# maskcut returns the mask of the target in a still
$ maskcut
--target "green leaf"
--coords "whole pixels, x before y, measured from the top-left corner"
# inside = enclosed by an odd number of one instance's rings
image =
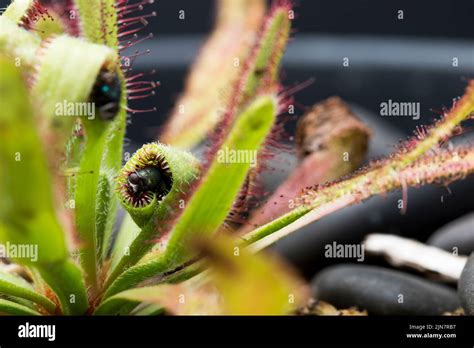
[[[189,259],[190,243],[193,239],[210,236],[216,232],[227,216],[252,164],[248,161],[242,161],[235,163],[228,163],[220,157],[225,153],[238,153],[242,151],[256,155],[273,125],[277,114],[277,99],[269,95],[256,98],[243,112],[238,118],[232,130],[223,144],[217,156],[213,161],[206,176],[200,184],[171,234],[166,251],[166,256],[170,264],[177,265]]]
[[[76,227],[80,240],[80,255],[81,265],[85,273],[86,284],[95,292],[98,288],[97,277],[97,245],[96,218],[97,190],[99,182],[100,170],[104,148],[107,137],[107,133],[100,125],[96,127],[89,126],[80,166],[80,175],[77,176],[75,198],[75,205]]]
[[[108,122],[85,122],[86,136],[86,143],[80,166],[80,173],[89,173],[87,177],[81,176],[76,183],[76,209],[78,218],[76,222],[80,238],[83,243],[81,250],[81,262],[86,272],[86,280],[91,289],[92,295],[98,292],[97,269],[104,258],[109,246],[112,230],[116,217],[118,202],[113,192],[114,182],[114,177],[122,165],[122,148],[126,125],[126,88],[123,74],[117,63],[119,45],[116,0],[74,0],[80,22],[81,32],[85,39],[93,43],[102,45],[98,47],[107,47],[115,56],[115,70],[121,82],[122,98],[120,102],[120,110],[113,120]],[[92,54],[86,50],[85,54]]]
[[[259,46],[254,58],[253,64],[244,87],[243,91],[246,96],[251,96],[259,89],[262,84],[267,84],[271,81],[275,82],[278,81],[279,65],[282,57],[284,53],[289,36],[291,25],[288,12],[290,8],[286,6],[274,8],[267,22],[260,40]]]
[[[0,240],[14,244],[36,245],[38,249],[38,262],[43,263],[55,262],[67,258],[68,253],[64,239],[63,231],[57,220],[52,197],[52,185],[45,154],[42,144],[36,131],[32,108],[28,102],[29,98],[26,88],[21,78],[19,70],[8,60],[0,59],[0,93],[2,97],[0,101],[0,136],[2,143],[0,150],[0,194],[2,198],[0,202],[0,223],[5,226],[0,231]],[[28,259],[23,259],[23,263],[28,263]]]
[[[161,305],[152,304],[150,305],[141,306],[134,310],[131,314],[137,316],[154,316],[163,315],[165,314],[164,309]]]
[[[250,160],[237,163],[227,163],[217,156],[213,161],[205,178],[203,178],[171,233],[164,253],[156,260],[141,263],[125,271],[109,288],[106,292],[105,297],[112,295],[156,274],[178,265],[189,259],[193,254],[190,249],[193,240],[214,234],[226,218],[251,166]],[[277,102],[275,97],[269,96],[260,96],[246,108],[237,120],[232,130],[221,147],[221,151],[257,153],[274,123],[277,111]]]
[[[69,256],[64,237],[64,232],[58,221],[52,195],[53,190],[46,157],[43,145],[36,131],[36,127],[31,106],[28,102],[29,98],[26,88],[19,71],[10,61],[0,57],[0,93],[2,97],[0,101],[0,107],[3,111],[0,115],[0,136],[3,141],[0,151],[0,194],[2,198],[0,202],[0,241],[16,245],[27,245],[37,250],[37,261],[30,258],[15,258],[16,262],[29,265],[38,268],[45,279],[55,280],[55,276],[50,273],[58,268],[68,269],[62,273],[65,278],[74,274],[81,275],[79,270],[74,264],[66,265]],[[76,293],[80,297],[85,297],[85,289],[83,284],[63,282],[60,286],[50,283],[51,287],[61,300],[63,312],[83,313],[87,307],[87,301],[79,301],[72,306],[65,298],[61,298],[60,293]]]
[[[122,93],[121,108],[113,121],[105,121],[98,117],[91,119],[85,117],[81,118],[85,131],[85,142],[81,155],[81,159],[75,185],[76,228],[80,242],[80,256],[87,283],[93,293],[98,289],[97,278],[98,261],[106,248],[97,243],[107,244],[116,211],[116,200],[112,192],[112,183],[113,177],[120,167],[122,154],[122,142],[125,129],[125,93]],[[122,90],[124,90],[122,73],[118,65],[118,57],[116,52],[108,47],[65,36],[60,36],[53,39],[46,47],[39,66],[35,84],[32,93],[40,103],[43,115],[52,119],[56,112],[57,106],[63,103],[81,103],[88,102],[93,87],[102,68],[117,73],[122,81]],[[97,190],[101,174],[103,180],[107,180],[108,193],[99,196]],[[67,124],[63,128],[65,132],[71,129],[73,118],[63,117],[56,117],[55,121]],[[103,212],[109,212],[105,217]]]
[[[38,266],[38,269],[42,277],[56,294],[61,304],[61,306],[65,315],[84,315],[88,306],[87,295],[85,286],[81,271],[72,261],[64,261],[51,264]]]
[[[25,306],[8,300],[2,299],[0,299],[0,314],[16,315],[31,316],[36,316],[40,315],[40,313]]]
[[[54,313],[56,306],[52,301],[45,297],[37,293],[29,283],[24,279],[14,275],[0,271],[0,293],[18,297],[29,300],[38,304],[44,307],[49,313]]]

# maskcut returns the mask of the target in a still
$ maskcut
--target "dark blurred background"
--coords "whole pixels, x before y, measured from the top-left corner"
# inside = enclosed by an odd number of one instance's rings
[[[420,102],[422,115],[418,122],[405,118],[383,119],[389,124],[407,134],[418,124],[428,124],[443,107],[450,107],[453,98],[462,94],[467,78],[474,76],[474,27],[471,22],[474,15],[474,1],[421,0],[415,1],[338,0],[334,1],[297,0],[295,8],[296,16],[293,26],[293,38],[285,57],[282,75],[284,84],[289,87],[313,78],[313,84],[296,94],[296,103],[301,106],[299,113],[303,112],[304,108],[330,95],[339,95],[346,100],[378,113],[380,109],[380,103],[389,100]],[[158,107],[158,113],[137,115],[129,129],[129,137],[142,142],[155,137],[182,89],[187,72],[208,32],[212,29],[215,10],[214,1],[210,0],[193,1],[189,0],[157,0],[153,6],[158,16],[152,20],[149,30],[155,34],[154,38],[140,46],[142,50],[151,49],[151,54],[138,59],[136,69],[145,71],[157,69],[157,77],[161,82],[155,100],[135,104],[139,107],[147,108],[154,104]],[[342,67],[342,60],[345,56],[350,59],[350,67]],[[185,10],[185,20],[179,19],[179,10]],[[459,67],[453,67],[452,61],[455,56],[459,62]],[[398,10],[403,10],[403,20],[398,19]],[[212,86],[212,75],[208,82]]]
[[[474,2],[468,0],[464,1],[436,0],[390,0],[386,1],[368,0],[296,0],[294,2],[297,15],[294,26],[297,32],[312,33],[387,35],[393,35],[454,38],[473,38],[472,16],[474,12]],[[156,8],[160,11],[156,26],[157,33],[164,34],[185,34],[206,33],[212,28],[214,0],[156,0]],[[182,9],[186,10],[188,15],[185,21],[178,20],[177,12]],[[405,19],[402,23],[397,20],[396,14],[399,9],[404,11]]]

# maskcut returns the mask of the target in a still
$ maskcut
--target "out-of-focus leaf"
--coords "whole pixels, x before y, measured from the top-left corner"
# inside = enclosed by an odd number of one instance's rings
[[[60,300],[64,313],[81,314],[87,307],[85,288],[80,277],[80,270],[72,263],[67,266],[69,254],[66,246],[64,231],[58,221],[53,200],[53,188],[43,145],[37,133],[32,107],[28,102],[29,96],[19,71],[9,59],[0,58],[0,111],[0,136],[2,143],[0,150],[0,219],[0,242],[9,245],[27,247],[30,254],[14,258],[18,263],[27,264],[38,269],[43,277],[53,281],[49,284]],[[60,273],[67,278],[72,274],[79,274],[79,281],[61,283],[55,278]],[[70,302],[69,294],[75,294],[75,303]]]
[[[45,297],[36,292],[30,284],[22,278],[11,274],[0,271],[0,294],[2,293],[8,295],[14,296],[30,300],[44,307],[48,311],[52,313],[55,309],[56,305],[51,301]]]
[[[82,34],[88,41],[105,45],[118,50],[118,28],[117,19],[116,0],[75,0],[75,4],[79,14],[81,30]]]
[[[41,41],[40,37],[35,33],[29,32],[23,28],[19,27],[15,22],[4,16],[0,16],[0,52],[16,60],[17,63],[24,68],[28,67],[31,68],[37,60],[37,50]]]
[[[248,315],[273,315],[288,314],[304,304],[308,299],[307,289],[299,278],[284,264],[271,255],[263,254],[250,254],[247,250],[238,248],[239,242],[224,239],[220,236],[203,249],[203,254],[209,265],[209,280],[215,286],[222,297],[222,309],[225,314]]]
[[[7,8],[3,14],[3,16],[18,24],[27,13],[29,9],[33,6],[34,0],[13,0]]]
[[[178,101],[165,131],[159,139],[174,146],[189,148],[202,140],[205,136],[217,123],[229,92],[225,92],[239,76],[245,64],[245,60],[250,54],[259,30],[263,23],[266,5],[264,0],[222,0],[217,2],[218,6],[217,22],[212,34],[202,49],[188,77],[184,93]]]
[[[6,226],[0,232],[4,232],[0,237],[0,241],[18,244],[36,245],[38,250],[38,262],[43,263],[53,262],[65,259],[68,253],[65,244],[63,231],[56,218],[52,195],[52,186],[45,155],[42,144],[36,131],[32,108],[28,101],[29,97],[19,71],[11,62],[5,59],[0,59],[0,105],[0,137],[2,141],[0,148],[0,212],[0,223]],[[30,261],[24,258],[23,263]]]
[[[163,307],[165,311],[177,314],[205,314],[250,315],[277,315],[288,314],[305,304],[308,298],[307,288],[299,278],[283,264],[274,258],[264,254],[253,255],[244,250],[239,249],[237,241],[232,242],[221,236],[211,242],[202,244],[201,249],[209,268],[209,272],[180,284],[173,285],[165,284],[128,290],[117,294],[105,300],[97,310],[96,314],[114,314],[127,304],[152,303]]]

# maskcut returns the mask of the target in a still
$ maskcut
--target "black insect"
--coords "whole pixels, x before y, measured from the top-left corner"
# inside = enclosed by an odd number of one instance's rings
[[[111,71],[104,69],[102,69],[99,74],[93,87],[90,97],[90,101],[94,103],[102,120],[111,120],[115,118],[120,108],[120,103],[122,95],[120,79],[115,71]]]
[[[161,196],[169,192],[170,186],[169,180],[166,176],[162,175],[161,171],[157,168],[153,167],[149,167],[136,171],[132,173],[128,176],[128,185],[130,189],[134,195],[138,195],[144,192],[151,191],[160,194]]]

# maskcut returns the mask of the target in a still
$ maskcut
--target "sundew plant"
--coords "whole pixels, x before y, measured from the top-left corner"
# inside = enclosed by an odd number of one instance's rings
[[[354,172],[352,166],[344,167],[322,184],[301,187],[286,211],[258,224],[246,222],[267,159],[284,148],[283,131],[284,116],[292,107],[292,91],[279,83],[280,63],[290,36],[295,13],[289,0],[274,1],[269,8],[260,0],[220,1],[216,27],[202,50],[165,129],[155,142],[144,144],[132,157],[122,151],[127,125],[140,112],[151,118],[159,109],[137,110],[132,103],[160,92],[153,77],[134,72],[133,63],[142,53],[129,50],[147,38],[147,19],[156,15],[154,0],[68,0],[62,1],[14,0],[0,16],[0,242],[5,248],[7,261],[0,269],[0,313],[16,315],[147,315],[174,314],[293,314],[309,300],[307,286],[290,268],[263,249],[296,230],[335,211],[394,190],[435,183],[448,184],[474,173],[474,147],[447,147],[448,139],[459,132],[464,121],[474,116],[474,82],[468,82],[464,95],[431,126],[424,127],[389,156]],[[326,135],[335,158],[356,145],[357,134],[369,131],[361,126],[347,136],[341,136],[344,129]],[[206,145],[201,159],[188,151],[199,144]],[[125,218],[118,219],[119,209],[125,210]]]

